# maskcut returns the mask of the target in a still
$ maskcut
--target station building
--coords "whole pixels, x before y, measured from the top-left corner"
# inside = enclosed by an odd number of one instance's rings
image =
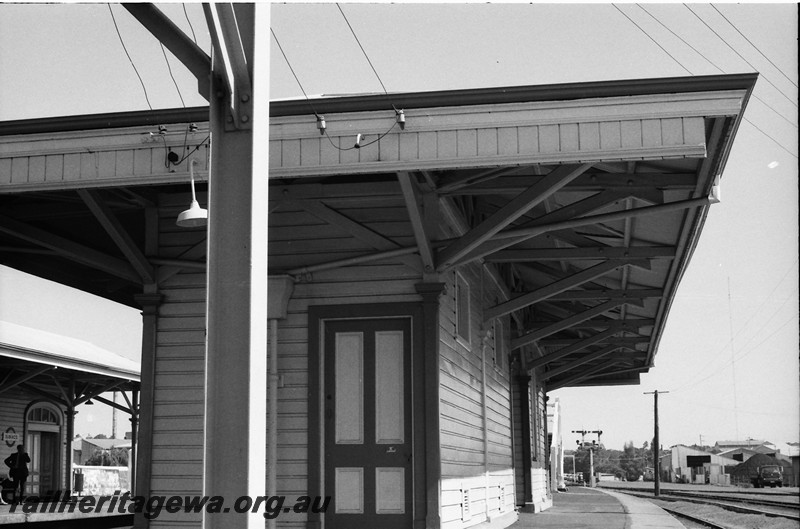
[[[132,428],[136,427],[139,380],[139,367],[138,363],[84,341],[0,320],[0,437],[0,462],[16,451],[17,445],[23,445],[31,460],[25,496],[47,495],[51,492],[71,490],[73,486],[72,466],[83,462],[74,458],[71,441],[74,436],[74,423],[76,407],[92,399],[119,408],[131,422]],[[115,390],[125,393],[125,403],[118,404],[103,397],[103,393]]]
[[[268,192],[249,203],[268,212],[268,251],[268,297],[241,301],[265,308],[258,325],[270,338],[261,371],[255,372],[211,336],[217,330],[208,322],[218,291],[239,286],[213,263],[217,252],[238,238],[215,230],[215,223],[250,212],[230,206],[214,210],[216,195],[239,187],[236,171],[213,162],[237,147],[204,107],[0,123],[0,263],[143,310],[143,332],[136,493],[143,495],[199,495],[213,487],[241,487],[235,478],[209,483],[243,461],[265,478],[267,494],[332,497],[327,512],[288,512],[267,523],[287,528],[430,528],[507,527],[517,519],[516,509],[546,509],[553,491],[548,468],[553,442],[547,429],[548,391],[567,386],[635,384],[652,366],[675,293],[718,193],[730,149],[756,78],[752,75],[711,76],[324,98],[272,103],[268,142],[253,148],[269,152],[269,171],[257,176]],[[200,205],[208,206],[209,226],[179,227],[175,219],[189,204],[192,172]],[[163,513],[158,519],[137,518],[137,528],[199,526],[201,515]],[[239,373],[268,388],[266,403],[226,381]],[[237,326],[242,305],[225,306],[226,325]],[[220,411],[219,386],[238,404]],[[260,444],[267,457],[240,445],[236,439]],[[237,266],[235,249],[222,256]]]

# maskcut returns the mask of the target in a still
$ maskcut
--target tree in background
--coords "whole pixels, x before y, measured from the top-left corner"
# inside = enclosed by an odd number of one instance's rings
[[[633,441],[625,443],[623,451],[619,459],[619,465],[622,470],[627,481],[636,481],[644,474],[645,464],[645,460],[643,452],[644,448],[638,449],[635,447]]]

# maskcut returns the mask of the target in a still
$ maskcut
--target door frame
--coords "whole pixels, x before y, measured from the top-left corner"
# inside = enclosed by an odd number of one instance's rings
[[[426,467],[426,440],[429,435],[435,435],[438,444],[438,432],[428,432],[425,426],[425,415],[433,410],[438,414],[438,401],[426,408],[425,391],[426,372],[424,368],[425,359],[422,314],[422,305],[415,303],[394,303],[386,304],[322,305],[308,306],[309,405],[308,412],[308,496],[325,496],[324,485],[324,433],[323,394],[325,365],[324,352],[325,323],[329,321],[409,318],[411,331],[411,410],[412,462],[411,466],[412,516],[414,528],[424,527],[427,510],[427,485],[430,481],[428,475],[433,470]],[[308,529],[318,529],[322,527],[323,513],[308,512]]]
[[[24,411],[23,438],[26,452],[31,453],[32,447],[28,446],[28,435],[34,432],[48,432],[57,434],[55,461],[54,481],[57,489],[59,489],[63,486],[64,470],[64,431],[66,418],[64,412],[58,405],[47,399],[39,399],[29,402]],[[31,410],[39,407],[47,409],[55,414],[59,421],[58,425],[52,425],[33,422],[29,420],[28,416]],[[30,477],[26,482],[26,487],[33,491],[33,483]],[[66,450],[71,450],[71,442],[67,444]],[[38,457],[41,465],[41,453],[32,457]],[[30,468],[30,474],[33,474],[33,468]],[[41,489],[38,494],[42,493]],[[41,488],[41,481],[39,485]]]

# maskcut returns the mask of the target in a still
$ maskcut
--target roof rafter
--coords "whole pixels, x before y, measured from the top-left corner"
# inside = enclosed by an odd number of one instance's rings
[[[569,164],[560,166],[552,171],[536,183],[517,196],[476,227],[472,229],[454,243],[439,252],[437,256],[437,270],[441,272],[451,267],[464,256],[507,226],[526,212],[560,189],[569,182],[590,168],[592,164]]]
[[[596,316],[607,312],[627,303],[641,304],[641,300],[610,300],[554,323],[540,329],[535,330],[511,341],[511,348],[515,349],[522,346],[571,327],[575,324],[588,320]]]
[[[32,226],[19,222],[0,214],[0,231],[40,246],[48,248],[69,259],[106,272],[110,274],[137,284],[141,284],[141,278],[134,268],[126,261],[108,255],[70,240]]]
[[[618,247],[597,246],[595,247],[569,248],[553,248],[510,250],[500,251],[486,257],[487,262],[543,261],[548,260],[586,260],[640,258],[675,258],[676,248],[671,246],[649,247],[632,247],[628,248]]]
[[[573,375],[561,380],[556,381],[552,384],[547,384],[547,390],[550,391],[567,386],[586,379],[597,373],[606,369],[618,363],[618,359],[610,359],[598,365],[590,367],[583,371],[578,372]]]
[[[576,287],[624,266],[632,265],[649,268],[649,260],[609,260],[586,269],[550,284],[503,303],[490,308],[484,311],[484,321],[486,322],[532,304],[539,302],[559,293]]]
[[[542,380],[547,380],[557,376],[563,373],[571,371],[576,368],[619,350],[621,346],[613,344],[585,354],[578,358],[559,367],[546,371],[542,376]]]
[[[434,251],[431,245],[431,236],[426,230],[426,226],[423,213],[421,209],[416,188],[409,173],[405,172],[398,172],[398,178],[417,245],[425,273],[432,273],[435,267],[434,256]]]
[[[295,200],[295,204],[318,218],[342,229],[357,239],[380,251],[401,250],[400,245],[378,233],[355,221],[317,200]],[[399,255],[398,259],[411,268],[420,271],[419,259],[409,255]]]
[[[108,206],[99,195],[97,191],[85,189],[78,189],[78,194],[123,254],[145,282],[152,283],[154,279],[154,269],[128,233]]]

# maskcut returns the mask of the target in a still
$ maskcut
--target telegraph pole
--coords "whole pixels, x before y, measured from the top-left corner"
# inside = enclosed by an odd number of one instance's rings
[[[657,497],[660,495],[660,463],[659,459],[660,449],[659,433],[658,410],[658,399],[659,391],[655,390],[654,392],[644,392],[644,394],[654,394],[654,436],[653,445],[654,467],[654,496]],[[667,390],[660,393],[669,393]]]

